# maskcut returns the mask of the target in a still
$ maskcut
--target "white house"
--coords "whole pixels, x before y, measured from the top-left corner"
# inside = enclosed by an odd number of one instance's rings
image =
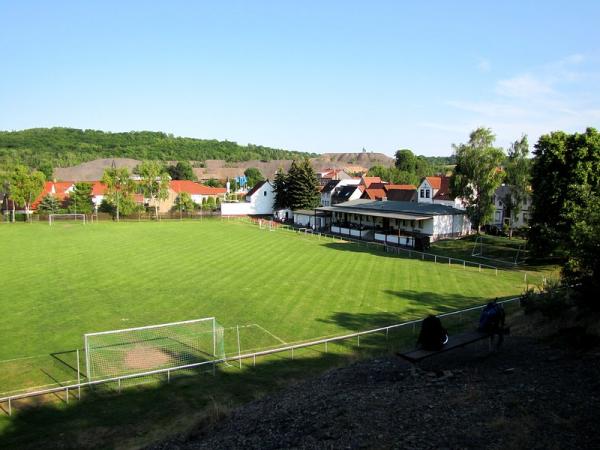
[[[226,216],[255,215],[272,215],[274,212],[275,193],[273,184],[269,180],[265,180],[258,183],[247,193],[245,202],[241,202],[233,203],[225,202],[221,204],[221,215]]]
[[[425,177],[417,188],[417,202],[420,203],[445,205],[460,209],[464,209],[462,201],[458,198],[453,197],[450,192],[450,177],[444,176],[434,176],[430,177]]]
[[[512,221],[512,227],[515,228],[523,227],[528,225],[529,217],[529,208],[531,205],[531,198],[528,194],[524,200],[519,211],[515,214],[513,211],[512,217],[509,217],[508,212],[504,203],[504,199],[507,198],[511,191],[510,187],[502,184],[495,192],[493,198],[495,209],[492,224],[500,228],[504,225],[509,225]]]
[[[332,203],[332,196],[336,195],[343,187],[348,186],[357,186],[361,180],[356,178],[347,178],[349,179],[334,180],[330,180],[328,183],[324,185],[321,191],[321,206],[330,206]],[[352,199],[361,198],[354,193],[355,189],[349,196],[355,195]]]

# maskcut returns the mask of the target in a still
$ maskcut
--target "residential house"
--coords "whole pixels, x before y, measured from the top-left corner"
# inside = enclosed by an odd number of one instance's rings
[[[385,189],[387,197],[387,200],[394,201],[398,201],[417,202],[417,190],[416,186],[408,184],[385,184]]]
[[[62,203],[68,200],[69,195],[74,189],[75,182],[69,181],[63,181],[59,182],[55,181],[46,181],[42,191],[36,198],[32,203],[31,208],[33,210],[37,209],[37,207],[44,197],[50,195],[54,197]]]
[[[353,178],[342,169],[333,169],[329,168],[322,171],[316,173],[320,186],[325,186],[329,182],[333,180],[342,180],[349,179]]]
[[[264,215],[272,215],[274,211],[275,193],[273,184],[269,180],[265,180],[258,183],[247,193],[245,202],[225,202],[221,203],[221,215],[226,216]]]
[[[340,187],[336,187],[335,191],[331,195],[331,205],[332,205],[358,199],[361,197],[364,189],[364,186],[357,184],[348,184]]]
[[[323,186],[320,192],[321,196],[321,206],[330,206],[332,203],[332,196],[345,186],[356,185],[360,182],[360,179],[354,178],[347,178],[349,179],[337,180],[330,180],[327,184]]]
[[[517,212],[512,211],[512,217],[510,217],[504,201],[510,194],[511,190],[510,186],[502,185],[495,192],[493,196],[493,201],[495,209],[493,219],[491,224],[501,229],[505,225],[509,226],[512,221],[512,228],[518,228],[528,226],[531,202],[531,196],[527,195],[524,200],[519,211]]]
[[[417,189],[417,203],[423,203],[436,204],[450,206],[461,209],[465,209],[460,198],[455,198],[450,191],[450,177],[446,176],[431,176],[423,179]]]

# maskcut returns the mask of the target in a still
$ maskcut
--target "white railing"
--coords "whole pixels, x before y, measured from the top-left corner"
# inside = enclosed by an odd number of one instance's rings
[[[77,391],[77,399],[81,399],[81,389],[109,383],[117,383],[119,392],[123,381],[160,374],[165,374],[170,383],[171,373],[205,366],[211,367],[214,376],[217,364],[233,361],[241,361],[247,359],[253,359],[253,364],[256,365],[256,358],[284,352],[291,352],[292,360],[294,356],[294,350],[321,345],[325,345],[325,352],[328,352],[328,344],[355,338],[359,347],[361,336],[385,332],[387,338],[390,330],[413,325],[415,331],[416,325],[423,320],[419,319],[382,327],[336,336],[292,344],[274,348],[247,353],[243,353],[218,359],[189,364],[168,368],[154,370],[104,379],[89,381],[8,396],[0,398],[0,404],[7,403],[7,414],[12,416],[13,402],[20,399],[64,392],[65,396],[65,401],[68,405],[70,392]],[[479,306],[437,315],[441,318],[460,315],[481,309],[486,305]],[[520,301],[520,296],[506,300],[497,302],[504,304]]]
[[[484,269],[489,269],[494,271],[496,276],[500,267],[487,264],[475,262],[458,258],[442,255],[414,250],[410,248],[404,248],[400,246],[392,246],[382,242],[372,241],[367,241],[360,239],[355,239],[342,231],[339,235],[315,231],[311,233],[317,238],[325,237],[334,240],[351,243],[361,246],[362,244],[366,247],[373,246],[379,248],[388,253],[392,253],[400,255],[402,253],[407,254],[409,258],[413,258],[432,261],[435,263],[442,263],[450,265],[461,266],[466,269],[468,267],[477,268],[480,273]],[[277,223],[276,230],[290,231],[298,233],[305,232],[306,228],[297,228],[284,224]],[[375,233],[374,238],[385,242],[387,235]],[[245,218],[240,218],[236,220],[251,224],[257,224],[253,220]],[[339,230],[346,230],[345,228],[335,227]]]

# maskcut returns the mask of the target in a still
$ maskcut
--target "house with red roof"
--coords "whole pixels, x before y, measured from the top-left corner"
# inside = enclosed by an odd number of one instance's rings
[[[168,198],[159,202],[159,212],[162,213],[169,212],[173,207],[178,196],[184,193],[189,194],[193,202],[201,206],[205,199],[212,198],[222,200],[224,200],[227,191],[226,188],[219,188],[207,186],[200,183],[188,180],[171,180],[169,183],[169,189]],[[151,206],[153,206],[152,202],[147,199],[147,203]]]
[[[42,191],[34,201],[31,206],[31,210],[35,210],[44,197],[48,195],[55,197],[58,201],[63,202],[68,198],[70,193],[73,191],[75,183],[70,181],[63,181],[59,182],[53,181],[46,181]]]

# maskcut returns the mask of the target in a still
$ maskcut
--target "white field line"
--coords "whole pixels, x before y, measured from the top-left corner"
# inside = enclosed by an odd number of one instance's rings
[[[11,359],[3,360],[0,361],[0,364],[16,361],[31,359],[38,358],[46,357],[50,357],[50,355],[48,354],[38,354],[40,355],[36,355],[25,357],[20,357]]]
[[[263,327],[257,324],[251,324],[259,328],[277,340],[284,344],[287,344],[287,342],[275,335]]]

